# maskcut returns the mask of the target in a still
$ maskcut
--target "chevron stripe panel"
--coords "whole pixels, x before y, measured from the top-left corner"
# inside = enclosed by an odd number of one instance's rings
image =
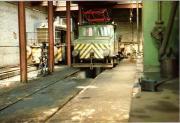
[[[74,49],[79,51],[80,53],[80,59],[89,59],[90,57],[90,53],[93,52],[94,52],[94,57],[98,59],[102,59],[104,58],[103,54],[104,50],[109,49],[108,45],[104,44],[100,44],[94,43],[84,44],[85,43],[81,44],[76,44],[74,48]]]

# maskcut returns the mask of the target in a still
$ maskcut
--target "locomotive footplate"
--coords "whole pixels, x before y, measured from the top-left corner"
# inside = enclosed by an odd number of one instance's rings
[[[74,63],[73,62],[72,67],[91,67],[89,68],[97,67],[110,68],[114,67],[113,66],[113,64],[111,63]]]

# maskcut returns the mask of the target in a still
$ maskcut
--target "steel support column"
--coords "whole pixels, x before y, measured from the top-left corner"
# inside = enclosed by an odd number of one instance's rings
[[[78,6],[79,9],[78,14],[78,20],[80,26],[82,23],[82,8],[79,4],[79,8]]]
[[[18,15],[19,31],[19,44],[20,60],[20,80],[22,83],[26,83],[27,81],[27,65],[26,50],[26,28],[25,13],[25,6],[23,1],[20,1],[18,4]]]
[[[67,50],[67,65],[70,66],[71,66],[71,26],[70,11],[70,1],[66,1],[66,23],[67,27],[66,40],[66,44],[67,48],[66,46]]]
[[[49,41],[48,56],[48,65],[49,73],[52,73],[54,70],[54,35],[53,31],[54,33],[53,24],[53,1],[48,1],[48,27]]]
[[[137,23],[136,21],[137,25],[137,36],[138,50],[138,54],[140,51],[140,42],[139,29],[139,4],[137,0],[136,7],[137,7],[136,10],[136,17],[137,21],[136,19]]]

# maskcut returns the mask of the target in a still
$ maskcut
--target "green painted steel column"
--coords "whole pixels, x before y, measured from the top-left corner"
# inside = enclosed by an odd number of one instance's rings
[[[155,42],[157,42],[151,36],[151,31],[152,31],[155,24],[155,22],[158,18],[158,1],[143,1],[143,29],[144,45],[144,71],[159,71],[159,66],[160,64],[158,60],[158,49]]]
[[[159,51],[158,46],[157,48],[156,40],[150,36],[152,35],[150,34],[153,29],[154,25],[155,27],[155,23],[158,19],[158,1],[143,1],[143,28],[144,46],[144,71],[157,71],[159,68],[160,64],[158,59]],[[170,38],[170,39],[169,43],[167,47],[170,47],[175,51],[176,55],[179,49],[178,44],[178,36],[179,29],[176,27],[179,27],[178,18],[178,14],[177,12],[177,16],[174,22],[173,32]],[[169,19],[171,13],[170,13],[172,6],[172,1],[162,1],[162,20],[164,23],[165,31],[167,28],[167,26]]]

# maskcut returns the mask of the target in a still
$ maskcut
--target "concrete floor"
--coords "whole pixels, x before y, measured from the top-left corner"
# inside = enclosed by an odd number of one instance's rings
[[[167,81],[166,83],[161,85],[158,92],[141,92],[140,96],[138,97],[134,97],[132,100],[130,118],[129,122],[178,122],[180,121],[179,118],[179,78],[175,78],[177,79],[172,79],[171,81]]]
[[[127,122],[129,118],[129,115],[132,90],[133,86],[136,76],[136,68],[135,64],[123,62],[121,62],[118,66],[112,69],[104,71],[104,72],[95,78],[91,84],[86,87],[84,87],[85,89],[76,97],[72,100],[66,105],[50,119],[49,118],[48,122],[57,123],[55,122],[62,123],[114,123]]]
[[[94,79],[87,79],[83,78],[83,75],[79,74],[69,78],[64,79],[67,75],[79,71],[76,69],[64,67],[50,76],[39,78],[36,80],[32,80],[27,84],[18,84],[15,86],[2,87],[0,90],[0,122],[5,123],[36,122],[69,123],[109,123],[132,122],[166,122],[179,121],[179,79],[177,78],[167,82],[160,87],[158,92],[142,92],[137,96],[133,96],[134,94],[133,86],[142,74],[143,68],[142,59],[138,59],[137,64],[127,61],[123,61],[117,66],[115,68],[106,70]],[[150,77],[154,77],[154,79],[161,79],[158,73],[145,73]]]
[[[159,86],[158,91],[159,92],[148,92],[142,91],[132,98],[131,106],[130,117],[129,122],[178,122],[179,120],[179,78],[175,78]],[[137,62],[136,66],[137,70],[137,78],[140,77],[145,76],[143,77],[149,78],[153,80],[164,80],[164,78],[162,78],[159,72],[152,71],[143,73],[143,63],[142,59],[138,59]]]

